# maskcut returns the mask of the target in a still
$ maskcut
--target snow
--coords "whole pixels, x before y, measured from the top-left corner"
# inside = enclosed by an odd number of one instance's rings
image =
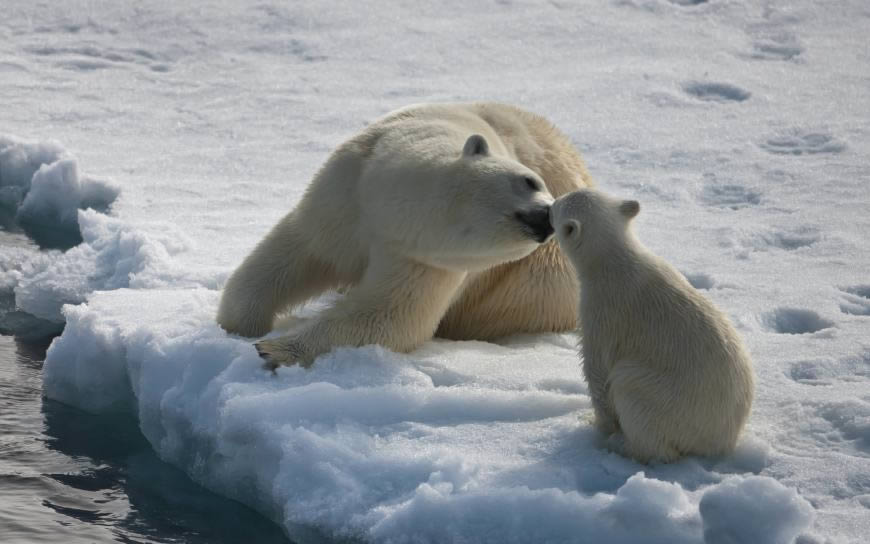
[[[764,542],[774,544],[786,544],[795,540],[799,535],[800,529],[811,523],[813,508],[793,490],[784,488],[771,478],[752,476],[745,478],[733,478],[705,493],[699,505],[704,524],[704,536],[706,544],[723,544],[747,542]]]
[[[172,285],[178,288],[201,285],[216,287],[217,281],[208,275],[182,270],[172,259],[172,255],[186,248],[184,236],[172,229],[167,232],[148,235],[136,231],[118,219],[101,214],[93,210],[78,211],[78,224],[84,242],[64,253],[45,258],[40,255],[36,260],[39,264],[31,263],[35,269],[21,276],[14,288],[17,306],[30,314],[46,320],[64,322],[61,312],[62,305],[84,302],[89,294],[95,291],[113,290],[125,287],[154,288]]]
[[[316,527],[338,537],[361,537],[375,541],[495,542],[592,541],[633,542],[643,533],[646,542],[701,542],[702,529],[720,543],[735,533],[784,543],[810,525],[814,511],[807,501],[769,476],[738,476],[763,470],[769,447],[749,437],[732,458],[716,462],[691,459],[672,465],[644,467],[606,450],[600,436],[577,417],[589,412],[589,400],[577,370],[577,356],[571,335],[525,336],[503,344],[435,341],[411,355],[399,355],[375,346],[356,349],[342,348],[319,359],[311,370],[282,367],[274,374],[264,370],[251,344],[227,337],[212,321],[219,293],[202,289],[119,289],[92,294],[87,304],[65,307],[66,330],[53,344],[45,367],[44,388],[51,397],[97,413],[134,409],[146,437],[164,459],[185,469],[193,478],[226,495],[255,506],[285,525],[291,537],[299,538],[298,527]],[[748,514],[739,528],[732,528],[735,507]]]
[[[0,202],[13,222],[79,236],[82,242],[66,251],[40,250],[26,243],[0,246],[0,309],[13,297],[18,310],[0,318],[0,329],[25,333],[39,323],[67,324],[50,349],[44,370],[44,394],[95,413],[132,411],[157,454],[209,488],[250,505],[283,526],[294,541],[349,537],[376,542],[863,542],[870,533],[870,253],[866,190],[870,177],[870,56],[865,37],[870,10],[861,0],[838,3],[837,10],[809,0],[782,2],[623,0],[607,3],[529,2],[325,5],[319,2],[157,2],[146,6],[76,1],[49,5],[7,0],[0,33]],[[572,334],[514,337],[498,343],[431,341],[410,355],[396,354],[375,346],[335,350],[309,369],[262,370],[250,340],[227,335],[213,322],[222,282],[266,231],[291,208],[331,149],[380,114],[412,102],[480,99],[509,101],[547,116],[574,140],[603,190],[642,202],[635,229],[646,245],[682,270],[694,285],[731,316],[752,352],[758,379],[753,415],[735,454],[721,459],[690,458],[671,465],[639,465],[614,453],[588,423],[591,411]]]
[[[82,242],[77,219],[77,210],[93,209],[105,212],[118,195],[119,188],[108,182],[79,176],[77,162],[56,142],[36,143],[26,143],[0,134],[0,211],[13,216],[26,233],[41,245],[47,247],[70,247]]]

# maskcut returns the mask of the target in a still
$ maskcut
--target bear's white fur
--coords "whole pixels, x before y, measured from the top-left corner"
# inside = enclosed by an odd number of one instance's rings
[[[582,190],[558,198],[551,210],[552,222],[561,248],[571,260],[584,287],[580,297],[579,313],[583,366],[594,408],[596,425],[604,434],[623,430],[625,453],[640,461],[673,461],[686,454],[719,455],[731,452],[749,415],[755,387],[751,363],[741,339],[726,317],[693,288],[677,270],[642,246],[633,234],[629,223],[639,210],[638,202],[617,200],[594,190]]]
[[[380,344],[396,351],[411,351],[436,333],[446,338],[486,340],[518,332],[564,331],[576,327],[577,281],[552,239],[541,245],[551,231],[548,215],[552,197],[590,185],[583,161],[565,136],[543,118],[511,106],[489,103],[416,105],[392,112],[340,146],[316,175],[299,204],[272,229],[227,281],[216,320],[229,332],[256,337],[269,331],[277,314],[331,289],[346,289],[346,295],[319,316],[290,330],[287,335],[259,341],[257,349],[270,364],[307,364],[334,347]]]

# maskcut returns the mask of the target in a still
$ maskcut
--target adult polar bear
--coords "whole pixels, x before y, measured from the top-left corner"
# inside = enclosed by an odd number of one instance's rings
[[[379,344],[399,352],[411,351],[436,334],[444,338],[486,340],[520,332],[566,331],[576,328],[577,278],[552,239],[544,243],[551,232],[548,215],[552,198],[591,184],[585,165],[568,138],[545,119],[516,107],[491,103],[415,105],[389,113],[340,146],[318,172],[299,204],[272,229],[227,281],[217,316],[218,323],[229,332],[258,337],[271,329],[275,315],[332,288],[350,288],[334,306],[282,336],[258,341],[257,349],[270,365],[308,363],[334,347]]]

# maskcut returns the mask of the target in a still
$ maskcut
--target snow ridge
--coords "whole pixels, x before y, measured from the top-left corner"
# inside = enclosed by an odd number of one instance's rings
[[[6,227],[10,226],[7,218],[12,218],[23,228],[27,235],[43,247],[65,248],[74,246],[82,241],[77,218],[77,210],[93,209],[105,213],[120,193],[120,188],[109,182],[79,175],[77,161],[57,142],[28,143],[12,137],[0,135],[0,213],[7,214]]]

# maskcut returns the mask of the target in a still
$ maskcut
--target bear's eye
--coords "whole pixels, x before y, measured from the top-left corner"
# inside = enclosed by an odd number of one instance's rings
[[[573,236],[576,231],[575,223],[571,222],[563,225],[562,228],[563,235],[566,237],[570,237]]]
[[[540,189],[539,185],[538,185],[537,181],[532,178],[527,176],[524,180],[527,186],[533,191],[539,191]]]

